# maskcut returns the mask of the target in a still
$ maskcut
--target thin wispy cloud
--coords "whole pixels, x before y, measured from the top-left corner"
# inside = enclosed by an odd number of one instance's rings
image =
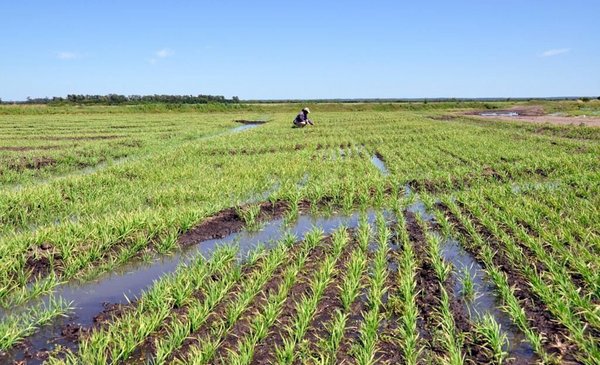
[[[81,54],[74,52],[66,51],[56,52],[56,57],[61,60],[71,60],[81,58]]]
[[[168,48],[164,48],[155,52],[153,57],[148,60],[149,63],[154,65],[155,64],[160,60],[158,59],[164,59],[172,56],[176,53],[174,51]]]
[[[165,48],[156,52],[156,57],[161,58],[165,58],[170,57],[174,55],[174,51],[170,49],[166,48]]]
[[[562,48],[558,49],[552,49],[544,51],[540,56],[543,57],[550,57],[568,53],[569,51],[570,53],[570,48]]]

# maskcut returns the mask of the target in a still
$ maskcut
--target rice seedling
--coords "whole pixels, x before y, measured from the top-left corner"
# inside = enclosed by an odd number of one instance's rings
[[[51,345],[49,363],[130,363],[135,355],[157,364],[176,362],[247,364],[265,359],[287,363],[332,364],[347,356],[362,364],[374,363],[393,352],[404,364],[469,362],[471,342],[465,340],[451,309],[452,297],[447,285],[453,273],[442,257],[447,237],[454,237],[479,261],[498,296],[505,311],[543,363],[578,362],[589,364],[600,362],[597,334],[600,329],[599,295],[600,211],[600,133],[591,127],[540,126],[492,121],[462,114],[469,108],[509,108],[511,103],[411,103],[375,104],[318,104],[318,128],[289,131],[289,113],[298,107],[290,104],[239,105],[230,109],[211,106],[183,106],[180,111],[134,106],[108,108],[88,107],[27,108],[0,106],[0,349],[11,356],[21,351],[14,345],[37,333],[68,312],[66,303],[55,297],[55,307],[41,308],[36,305],[78,282],[88,285],[114,271],[138,270],[139,261],[151,266],[167,257],[178,257],[195,245],[210,259],[195,259],[137,292],[119,315],[63,348]],[[304,232],[307,224],[321,224],[328,231],[343,224],[330,240],[320,228],[306,233],[298,250],[290,237],[260,243],[246,255],[213,240],[235,241],[238,230],[258,231],[272,213],[285,230]],[[512,352],[516,344],[507,344],[496,322],[486,319],[474,324],[495,362],[521,356]],[[443,286],[427,306],[436,329],[420,326],[423,289],[419,285],[426,265]],[[314,339],[313,322],[327,291],[335,288],[340,300]],[[269,114],[269,122],[241,133],[230,133],[237,121]],[[472,302],[476,295],[472,276],[460,271],[463,300]],[[305,264],[316,247],[323,256],[313,272],[307,274]],[[546,103],[547,110],[578,109],[576,102]],[[271,226],[260,232],[240,232],[242,246],[247,237],[269,237]],[[299,295],[294,291],[300,277],[310,277],[309,289]],[[284,335],[276,349],[264,350],[273,332]],[[376,150],[389,174],[383,175],[370,160]],[[388,321],[394,321],[394,347],[386,343]],[[211,225],[215,226],[195,240],[182,240]],[[397,223],[386,221],[382,211],[393,210]],[[273,211],[261,217],[265,201],[273,203]],[[439,344],[444,353],[436,357],[429,344]],[[6,356],[0,352],[0,363],[23,360]],[[395,237],[399,244],[390,252],[388,242]],[[404,212],[410,211],[411,227],[406,227]],[[542,318],[531,307],[548,309]],[[288,319],[283,332],[279,325],[282,315]],[[349,241],[357,245],[343,257]],[[345,338],[347,331],[354,331],[355,339]],[[537,321],[548,321],[552,326],[538,326]],[[352,312],[357,307],[365,309],[360,315]]]
[[[493,362],[497,364],[502,364],[507,357],[508,353],[504,350],[508,347],[508,340],[505,333],[501,332],[500,326],[491,314],[485,314],[477,324],[476,331],[482,338],[484,342],[491,349]]]

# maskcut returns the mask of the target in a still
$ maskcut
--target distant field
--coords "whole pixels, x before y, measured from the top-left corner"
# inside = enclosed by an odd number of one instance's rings
[[[82,107],[0,106],[0,362],[91,364],[116,363],[286,363],[338,364],[405,363],[600,363],[600,128],[500,121],[467,114],[476,111],[512,108],[513,103],[326,104],[311,106],[316,126],[293,130],[290,123],[301,106],[291,104],[220,107]],[[592,115],[599,109],[597,101],[581,102],[542,102],[545,113],[562,113],[566,116]],[[234,120],[267,120],[250,128]]]

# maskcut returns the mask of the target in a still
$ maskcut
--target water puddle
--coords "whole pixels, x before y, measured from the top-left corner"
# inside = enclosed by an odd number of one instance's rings
[[[105,303],[125,304],[141,295],[142,291],[148,288],[163,276],[174,272],[179,265],[193,261],[199,254],[208,259],[217,248],[224,245],[239,245],[238,260],[243,261],[251,252],[261,245],[267,248],[274,246],[285,234],[292,234],[301,240],[313,227],[320,227],[326,234],[330,234],[339,227],[356,228],[359,222],[359,212],[351,215],[336,214],[328,217],[321,217],[301,214],[297,220],[288,226],[282,218],[265,223],[258,232],[243,230],[221,239],[208,240],[169,256],[161,256],[150,262],[139,261],[130,263],[102,275],[95,280],[83,283],[69,283],[57,288],[53,295],[72,303],[74,308],[68,318],[59,319],[50,325],[44,327],[26,341],[33,350],[47,349],[59,344],[72,349],[78,344],[72,341],[65,341],[61,334],[64,325],[73,322],[83,327],[91,327],[94,322],[94,317],[105,309]],[[1,357],[0,361],[15,361],[24,359],[23,349],[18,346],[8,352],[8,357]],[[366,212],[370,224],[375,223],[375,212],[371,210]],[[47,301],[49,298],[43,298],[27,305],[34,305],[41,301]],[[34,358],[27,363],[39,363]]]
[[[515,117],[519,116],[519,113],[515,112],[484,112],[479,114],[479,115],[485,117]]]
[[[502,332],[506,335],[509,343],[508,350],[510,357],[516,357],[520,359],[534,360],[535,356],[534,351],[524,335],[513,323],[510,317],[504,312],[499,309],[502,305],[500,298],[495,293],[495,287],[486,277],[485,271],[475,258],[463,249],[458,241],[451,239],[443,241],[441,249],[441,253],[445,261],[451,263],[456,270],[455,274],[457,279],[454,286],[454,291],[457,297],[461,297],[463,293],[463,280],[467,274],[473,280],[475,294],[472,300],[460,300],[466,307],[471,319],[475,321],[480,320],[486,314],[492,315],[496,321],[500,324]]]
[[[390,173],[382,159],[375,154],[371,156],[371,162],[384,176],[388,176]]]
[[[257,127],[263,124],[264,123],[253,123],[255,124],[248,123],[234,128],[227,132],[232,133],[236,133],[240,132]]]

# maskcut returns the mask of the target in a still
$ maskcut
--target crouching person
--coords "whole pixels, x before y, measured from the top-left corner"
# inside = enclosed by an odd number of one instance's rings
[[[310,112],[309,108],[306,107],[302,109],[302,110],[296,117],[293,122],[294,126],[293,127],[301,128],[306,126],[307,125],[314,125],[313,121],[308,118],[308,115]]]

